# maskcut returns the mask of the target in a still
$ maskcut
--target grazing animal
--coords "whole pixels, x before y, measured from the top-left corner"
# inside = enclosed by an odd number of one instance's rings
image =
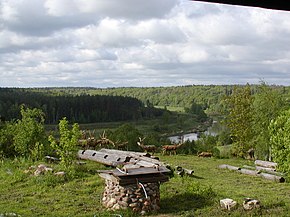
[[[149,152],[153,153],[152,154],[152,155],[156,152],[157,148],[155,145],[144,145],[144,141],[146,137],[145,136],[142,140],[141,137],[139,137],[139,141],[137,143],[138,146],[142,148],[142,150],[143,150],[148,153]]]
[[[163,155],[167,153],[168,151],[171,156],[171,153],[174,153],[176,156],[176,153],[177,149],[181,147],[183,144],[184,143],[178,143],[180,144],[166,145],[162,146],[163,151]]]
[[[210,152],[202,152],[198,154],[198,157],[211,157],[214,155]]]

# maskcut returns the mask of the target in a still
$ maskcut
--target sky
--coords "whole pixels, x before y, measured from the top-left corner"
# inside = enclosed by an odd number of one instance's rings
[[[183,0],[0,0],[0,87],[96,87],[100,88],[111,87],[141,87],[224,84],[254,84],[263,81],[269,84],[290,85],[290,12],[248,7],[217,4]]]

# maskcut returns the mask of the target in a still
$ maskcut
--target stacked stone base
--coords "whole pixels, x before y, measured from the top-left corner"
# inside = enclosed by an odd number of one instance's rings
[[[120,186],[119,184],[109,180],[106,180],[106,184],[105,189],[103,195],[102,202],[105,207],[111,210],[127,209],[128,208],[132,209],[134,212],[138,212],[142,214],[158,211],[160,208],[160,189],[159,191],[160,183],[146,183],[142,185],[136,182],[136,184],[132,184],[124,186]]]

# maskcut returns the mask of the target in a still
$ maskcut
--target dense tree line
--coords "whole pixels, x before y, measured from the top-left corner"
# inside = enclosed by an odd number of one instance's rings
[[[23,104],[28,107],[41,109],[45,115],[47,124],[54,124],[64,117],[73,122],[84,123],[119,121],[137,120],[143,118],[147,118],[161,116],[164,110],[151,107],[145,107],[142,102],[135,98],[124,96],[85,95],[87,94],[78,95],[60,94],[48,94],[44,92],[31,91],[31,89],[20,89],[0,88],[0,116],[2,121],[7,121],[20,118],[20,106]]]
[[[181,107],[190,109],[193,101],[209,114],[213,115],[217,114],[218,115],[224,112],[225,110],[223,102],[224,98],[232,94],[235,87],[242,87],[245,85],[190,85],[186,86],[158,87],[131,87],[109,88],[89,88],[91,87],[83,88],[46,88],[32,89],[32,91],[48,93],[52,95],[61,95],[65,94],[76,95],[80,95],[84,94],[93,95],[120,96],[127,96],[139,99],[146,105],[150,104],[150,105],[162,107]],[[290,100],[290,87],[272,85],[271,88],[275,90],[286,99]],[[250,85],[251,94],[256,94],[259,90],[259,85]]]

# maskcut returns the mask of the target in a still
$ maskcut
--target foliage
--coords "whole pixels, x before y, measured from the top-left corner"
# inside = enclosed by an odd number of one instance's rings
[[[17,121],[15,125],[15,134],[13,139],[14,143],[15,151],[20,155],[24,157],[30,157],[33,152],[34,161],[43,157],[44,151],[43,143],[45,142],[44,119],[44,115],[41,110],[36,108],[32,109],[25,109],[23,105],[21,108],[21,113],[22,119]]]
[[[7,121],[20,118],[19,105],[23,103],[32,107],[42,109],[46,116],[46,123],[57,123],[62,117],[66,117],[71,121],[81,123],[128,120],[139,120],[140,118],[159,117],[160,111],[152,110],[157,106],[160,108],[172,107],[179,108],[190,108],[193,100],[196,104],[200,105],[206,110],[207,114],[214,115],[220,115],[226,108],[222,102],[223,98],[232,94],[234,87],[233,85],[190,85],[186,86],[166,87],[131,87],[109,88],[77,88],[73,87],[69,88],[29,88],[31,89],[0,88],[0,118]],[[284,99],[290,97],[290,87],[280,86],[270,86],[279,92]],[[257,91],[258,85],[251,85],[251,90],[254,95]],[[150,107],[144,107],[147,103]],[[150,111],[154,111],[153,115]]]
[[[196,149],[198,153],[201,152],[211,152],[215,157],[219,157],[219,149],[217,148],[218,136],[207,135],[202,133],[199,139],[200,140],[195,141]]]
[[[217,144],[219,146],[223,146],[232,144],[232,140],[230,132],[225,130],[222,130],[220,133],[219,131]]]
[[[282,99],[281,94],[276,90],[272,88],[264,83],[263,83],[258,87],[258,91],[254,98],[253,105],[252,104],[253,118],[252,127],[255,135],[254,139],[255,149],[255,153],[259,159],[270,160],[271,156],[270,155],[270,140],[269,125],[271,120],[275,119],[283,108],[284,107],[284,103]]]
[[[272,121],[271,122],[269,127],[270,131],[270,140],[272,151],[273,159],[278,165],[279,170],[288,174],[289,177],[290,171],[290,109],[286,110],[288,111],[285,111],[274,120]]]
[[[72,165],[74,158],[75,160],[76,154],[78,141],[81,136],[81,132],[80,132],[78,124],[73,124],[71,131],[69,128],[68,122],[66,118],[63,118],[59,123],[59,132],[60,136],[59,143],[53,136],[49,135],[49,140],[51,144],[51,147],[56,150],[56,153],[60,156],[61,162],[61,164],[67,168]]]
[[[14,119],[20,118],[20,104],[24,104],[30,107],[41,109],[44,113],[46,117],[46,124],[56,124],[63,117],[67,117],[67,119],[73,122],[83,123],[104,122],[119,121],[138,120],[144,118],[154,118],[162,115],[164,110],[151,107],[145,107],[141,101],[135,98],[123,96],[85,95],[79,95],[57,94],[49,95],[46,93],[35,92],[29,89],[4,89],[0,88],[0,118],[7,121]]]
[[[44,155],[45,150],[46,138],[44,127],[44,115],[42,111],[36,108],[32,109],[28,108],[25,109],[24,106],[21,106],[21,118],[14,122],[6,122],[3,127],[0,131],[0,150],[4,156],[10,157],[11,156],[21,156],[27,158],[31,157],[34,160],[41,159]]]
[[[124,142],[128,142],[127,147],[126,145],[126,150],[135,151],[140,151],[140,149],[137,145],[137,141],[139,141],[138,137],[143,137],[143,136],[133,125],[129,124],[124,124],[119,127],[113,132],[111,137],[113,141],[117,141],[118,140]]]
[[[207,116],[202,107],[202,106],[194,102],[196,101],[192,100],[190,108],[185,108],[185,112],[196,115],[197,119],[201,121],[205,121],[207,118]]]
[[[229,109],[229,112],[226,119],[226,124],[230,130],[232,139],[234,143],[233,149],[233,153],[238,156],[244,156],[247,151],[251,146],[251,141],[253,137],[253,132],[251,122],[252,124],[252,110],[251,106],[252,106],[253,97],[251,91],[250,85],[246,85],[245,87],[241,88],[235,87],[232,94],[227,97],[226,101],[225,101]]]
[[[7,157],[13,156],[17,155],[15,150],[14,143],[14,142],[15,122],[6,122],[0,130],[0,155]]]
[[[189,154],[187,155],[197,154],[199,151],[197,146],[196,145],[195,141],[191,141],[187,140],[188,141],[185,141],[181,147],[177,150],[178,153],[183,154]]]

